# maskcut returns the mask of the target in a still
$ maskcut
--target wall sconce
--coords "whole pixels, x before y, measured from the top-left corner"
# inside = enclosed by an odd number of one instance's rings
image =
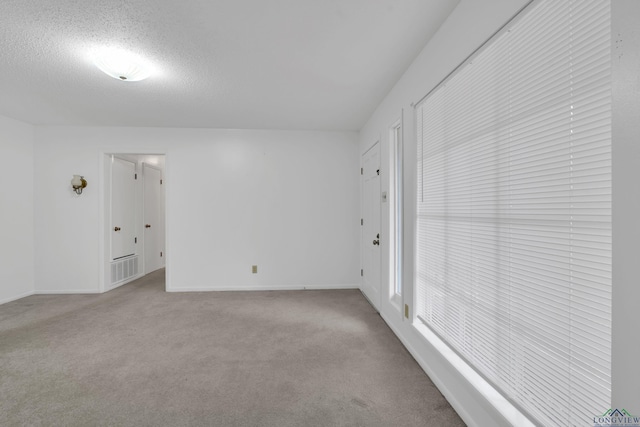
[[[71,184],[75,193],[79,195],[82,194],[83,189],[87,186],[87,182],[84,178],[83,176],[77,175],[73,175],[73,177],[71,181]]]

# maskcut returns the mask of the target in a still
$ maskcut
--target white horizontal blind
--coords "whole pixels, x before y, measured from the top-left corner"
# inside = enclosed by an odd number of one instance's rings
[[[589,425],[593,416],[610,408],[611,320],[611,145],[610,6],[607,0],[540,1],[535,2],[447,81],[416,106],[418,143],[417,314],[423,321],[518,406],[543,425]]]

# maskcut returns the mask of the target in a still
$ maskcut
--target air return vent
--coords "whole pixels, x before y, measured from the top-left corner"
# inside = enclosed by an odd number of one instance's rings
[[[139,263],[138,256],[134,256],[126,258],[119,259],[111,263],[111,287],[114,287],[115,285],[122,284],[135,278],[138,276],[139,268]]]

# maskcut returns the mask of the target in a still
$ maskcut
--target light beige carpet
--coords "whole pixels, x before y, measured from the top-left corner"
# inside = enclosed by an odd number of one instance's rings
[[[108,293],[100,295],[78,295],[32,296],[0,306],[0,426],[421,426],[460,426],[465,425],[379,316],[357,290],[314,291],[165,293],[163,269]]]

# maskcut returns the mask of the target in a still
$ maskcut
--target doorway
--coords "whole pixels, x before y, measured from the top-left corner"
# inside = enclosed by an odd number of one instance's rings
[[[109,153],[104,155],[104,240],[104,272],[101,287],[103,292],[116,288],[166,266],[165,231],[165,194],[164,187],[165,154],[155,154]]]

